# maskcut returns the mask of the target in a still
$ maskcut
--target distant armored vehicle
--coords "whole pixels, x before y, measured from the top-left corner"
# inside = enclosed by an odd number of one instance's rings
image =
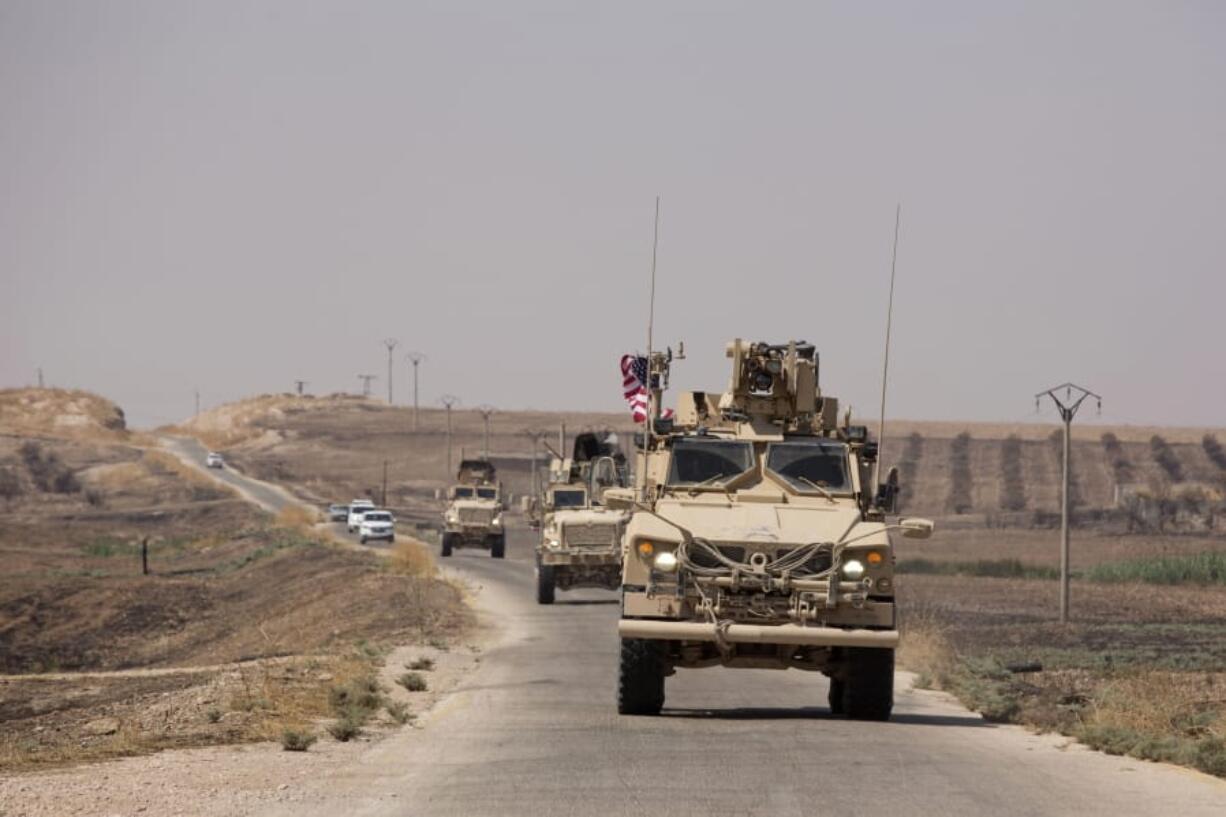
[[[813,346],[800,342],[776,345],[734,341],[726,348],[733,367],[727,393],[682,392],[673,418],[660,417],[659,404],[672,358],[656,352],[649,361],[652,405],[643,452],[639,453],[636,491],[606,493],[608,503],[632,509],[625,536],[617,709],[624,714],[656,714],[665,702],[665,678],[677,667],[789,667],[821,672],[830,678],[828,701],[833,711],[855,719],[886,720],[892,711],[894,650],[898,643],[894,597],[894,556],[890,531],[921,538],[931,535],[932,522],[914,518],[887,525],[897,492],[897,472],[875,487],[877,448],[864,427],[839,422],[837,399],[822,394],[818,385],[818,357]]]
[[[542,537],[536,548],[537,578],[537,600],[539,604],[553,604],[556,589],[568,590],[579,587],[618,589],[621,583],[622,561],[622,535],[627,513],[604,508],[603,497],[606,490],[626,486],[627,464],[614,436],[585,433],[576,436],[573,457],[565,459],[553,458],[550,469],[550,478],[540,502]]]
[[[505,558],[505,531],[503,527],[503,507],[501,487],[496,481],[496,468],[487,460],[463,460],[460,464],[456,483],[448,491],[448,505],[444,513],[444,528],[440,555],[450,557],[454,549],[466,547],[488,549],[493,558]]]

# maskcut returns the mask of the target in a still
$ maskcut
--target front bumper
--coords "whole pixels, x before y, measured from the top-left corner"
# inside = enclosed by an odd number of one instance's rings
[[[564,549],[553,550],[544,548],[539,551],[541,565],[578,565],[588,567],[607,567],[616,568],[620,575],[622,562],[620,553],[604,552],[592,552],[580,550]]]
[[[828,627],[785,624],[768,626],[744,624],[730,624],[719,634],[716,625],[711,623],[634,619],[621,619],[618,626],[619,637],[655,640],[716,642],[721,640],[728,643],[801,645],[823,647],[855,647],[896,648],[899,642],[898,630],[843,629]]]

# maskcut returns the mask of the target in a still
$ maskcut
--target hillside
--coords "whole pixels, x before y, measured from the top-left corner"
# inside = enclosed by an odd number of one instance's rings
[[[17,388],[13,389],[0,389],[0,434],[69,438],[124,439],[128,434],[124,413],[116,404],[102,397],[86,391],[45,388]]]

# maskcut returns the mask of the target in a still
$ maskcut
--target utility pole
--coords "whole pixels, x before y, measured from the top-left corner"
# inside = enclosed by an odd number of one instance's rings
[[[446,410],[447,436],[447,471],[449,475],[452,473],[452,444],[453,440],[452,423],[452,408],[460,402],[459,398],[451,394],[447,394],[439,398],[439,402]]]
[[[297,395],[301,398],[304,394],[304,389],[308,382],[304,380],[295,380],[294,382],[296,387]]]
[[[533,497],[537,497],[540,491],[538,465],[538,453],[540,440],[546,436],[548,432],[535,429],[525,429],[522,433],[530,439],[532,444],[531,455],[531,489]]]
[[[488,460],[490,456],[490,417],[497,412],[495,408],[487,404],[484,404],[477,407],[477,411],[481,414],[484,422],[484,458]]]
[[[1060,623],[1067,623],[1069,619],[1069,570],[1070,554],[1069,537],[1070,515],[1070,472],[1071,424],[1082,403],[1089,397],[1095,398],[1100,414],[1102,401],[1101,396],[1083,387],[1068,382],[1034,395],[1037,411],[1042,397],[1050,397],[1056,406],[1064,423],[1060,569]],[[1064,392],[1063,400],[1059,393]]]
[[[38,367],[37,371],[38,379],[38,388],[43,390],[44,386],[44,378],[43,371],[42,367]]]
[[[383,343],[386,347],[388,352],[388,400],[389,406],[393,404],[393,352],[399,341],[392,338],[384,339]]]
[[[420,363],[426,360],[426,356],[419,352],[411,352],[405,357],[413,365],[413,432],[419,431],[419,413],[418,390],[418,368]]]
[[[560,455],[564,457],[566,449],[566,425],[564,421],[560,423],[559,436],[559,446],[558,450]]]
[[[377,375],[369,374],[360,374],[356,376],[363,381],[363,390],[362,395],[365,397],[370,397],[371,393],[371,382],[377,379]]]
[[[388,466],[388,461],[383,459],[382,482],[382,488],[381,507],[386,508],[387,506],[387,488]]]
[[[200,413],[200,393],[198,387],[195,391],[195,415],[193,416],[198,416]]]

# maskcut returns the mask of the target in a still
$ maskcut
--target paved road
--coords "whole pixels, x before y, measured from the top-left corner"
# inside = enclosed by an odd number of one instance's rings
[[[162,446],[188,464],[198,469],[217,480],[233,488],[250,501],[267,511],[276,513],[286,506],[302,504],[281,487],[250,478],[236,471],[228,464],[222,469],[208,468],[205,463],[208,451],[199,441],[193,438],[176,436],[164,436],[160,438]]]
[[[535,605],[530,532],[511,529],[506,560],[494,560],[482,551],[461,551],[442,563],[470,583],[485,620],[501,632],[479,669],[438,705],[418,730],[405,730],[380,742],[323,783],[324,806],[301,803],[270,814],[437,815],[561,816],[586,815],[1046,815],[1226,815],[1226,783],[1186,770],[1095,753],[1057,737],[1032,735],[1019,728],[989,725],[942,694],[907,689],[899,694],[891,723],[857,723],[829,716],[824,677],[798,671],[684,670],[668,680],[665,710],[659,717],[620,717],[614,707],[617,648],[615,595],[597,590],[561,594],[552,608]],[[232,472],[211,472],[257,494],[259,486]]]

